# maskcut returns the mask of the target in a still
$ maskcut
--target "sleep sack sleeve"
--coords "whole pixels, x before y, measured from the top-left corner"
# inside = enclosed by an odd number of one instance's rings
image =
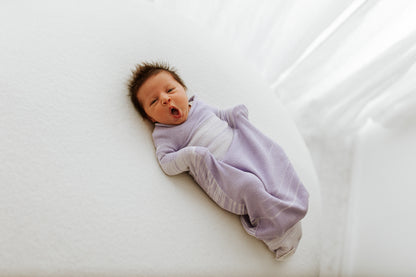
[[[164,149],[160,147],[156,150],[156,154],[160,165],[163,171],[168,175],[176,175],[185,172],[189,171],[189,168],[192,162],[195,162],[196,156],[199,155],[203,155],[208,150],[203,147],[195,146],[188,146],[190,147],[185,147],[177,151],[171,151]]]
[[[230,127],[235,128],[236,128],[236,119],[240,116],[242,116],[248,119],[248,110],[246,106],[242,104],[226,109],[219,109],[212,108],[212,109],[217,116],[228,123]]]

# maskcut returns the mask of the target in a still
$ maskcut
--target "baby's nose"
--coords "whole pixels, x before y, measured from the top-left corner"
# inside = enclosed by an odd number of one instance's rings
[[[161,97],[163,98],[161,99],[163,104],[167,104],[170,103],[171,100],[169,95],[165,94]]]

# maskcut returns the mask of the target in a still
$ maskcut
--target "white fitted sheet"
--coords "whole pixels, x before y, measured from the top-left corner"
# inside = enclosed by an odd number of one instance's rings
[[[253,69],[204,30],[177,16],[155,9],[150,2],[72,1],[55,3],[51,1],[21,2],[6,1],[0,4],[0,23],[2,27],[0,39],[0,127],[2,131],[0,149],[2,160],[0,167],[0,275],[45,276],[264,276],[319,276],[319,229],[320,205],[319,186],[309,154],[295,126],[282,105]],[[250,120],[284,147],[310,193],[310,210],[303,222],[303,238],[295,255],[285,262],[277,262],[264,244],[245,233],[237,217],[218,208],[186,174],[170,178],[164,175],[157,163],[151,138],[151,126],[138,117],[127,96],[126,83],[135,64],[144,60],[164,60],[176,66],[189,88],[190,95],[195,93],[207,102],[224,108],[241,103],[248,105]]]

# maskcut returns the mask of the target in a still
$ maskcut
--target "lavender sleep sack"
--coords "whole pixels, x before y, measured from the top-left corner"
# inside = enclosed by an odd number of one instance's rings
[[[230,212],[241,216],[241,221],[245,230],[250,234],[265,242],[269,249],[276,254],[276,259],[281,259],[291,254],[295,251],[301,236],[300,220],[305,216],[308,208],[308,193],[296,174],[288,158],[281,147],[263,134],[248,121],[248,112],[246,107],[241,105],[225,110],[220,110],[207,105],[194,96],[189,100],[192,105],[187,120],[179,125],[168,125],[156,123],[153,133],[153,138],[156,149],[156,155],[163,171],[169,175],[174,175],[184,172],[188,172],[208,195],[222,208]]]

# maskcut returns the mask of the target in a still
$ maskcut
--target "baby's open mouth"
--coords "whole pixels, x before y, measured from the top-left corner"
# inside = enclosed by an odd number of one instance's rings
[[[171,114],[175,116],[179,115],[179,110],[173,107],[172,107],[170,111],[171,111]]]

